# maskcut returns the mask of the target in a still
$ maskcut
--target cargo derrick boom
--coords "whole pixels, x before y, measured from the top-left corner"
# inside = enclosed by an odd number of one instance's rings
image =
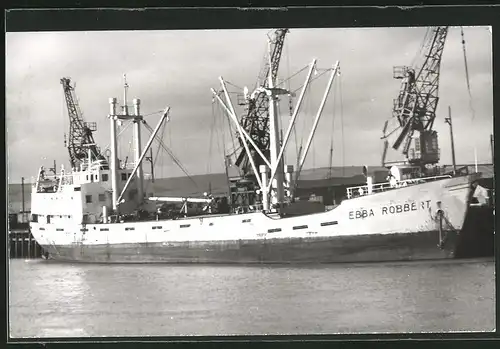
[[[81,165],[88,158],[89,150],[91,155],[91,161],[100,160],[106,160],[95,143],[93,136],[93,132],[97,129],[95,122],[84,122],[83,118],[76,96],[74,86],[71,86],[71,80],[68,78],[62,78],[60,81],[63,87],[70,123],[70,127],[68,141],[66,145],[68,149],[71,167],[75,168]]]
[[[259,92],[254,100],[248,98],[247,113],[241,118],[241,124],[243,128],[249,135],[269,161],[270,152],[269,147],[270,147],[269,126],[268,98],[264,92]],[[257,85],[259,86],[268,87],[268,77],[271,73],[273,80],[277,77],[285,36],[289,29],[279,29],[274,32],[274,36],[271,42],[271,60],[266,56],[264,59],[264,65],[259,75]],[[243,177],[253,175],[247,154],[243,148],[242,135],[239,135],[239,143],[242,148],[237,158],[235,165],[239,167],[243,173]],[[254,157],[257,166],[264,164],[263,160],[258,157]]]
[[[440,155],[438,145],[437,132],[432,129],[436,115],[436,111],[439,98],[438,92],[441,60],[445,42],[449,27],[432,27],[426,36],[419,58],[424,62],[418,67],[394,67],[394,78],[403,80],[398,98],[394,102],[392,116],[396,118],[401,130],[396,140],[392,146],[396,151],[402,147],[402,153],[406,158],[409,164],[420,167],[421,171],[425,172],[426,165],[434,165],[438,163]],[[388,144],[386,139],[383,159],[385,163],[385,156]],[[387,123],[383,130],[385,139]]]

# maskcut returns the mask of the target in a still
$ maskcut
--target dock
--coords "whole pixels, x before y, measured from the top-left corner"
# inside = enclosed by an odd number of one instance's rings
[[[9,241],[8,248],[9,258],[18,258],[29,259],[42,258],[43,250],[31,233],[26,212],[22,212],[19,214],[9,214],[9,222],[8,235]]]
[[[12,258],[33,259],[42,257],[43,251],[41,247],[36,241],[29,230],[9,230],[9,257]]]

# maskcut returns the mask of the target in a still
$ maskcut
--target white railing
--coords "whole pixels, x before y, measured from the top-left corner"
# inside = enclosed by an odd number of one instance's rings
[[[408,186],[413,185],[429,182],[452,177],[451,175],[441,175],[437,176],[418,178],[403,180],[393,183],[389,182],[377,183],[372,185],[372,189],[371,194]],[[347,188],[347,197],[348,199],[356,197],[368,195],[368,185],[362,185],[364,186],[359,186]]]

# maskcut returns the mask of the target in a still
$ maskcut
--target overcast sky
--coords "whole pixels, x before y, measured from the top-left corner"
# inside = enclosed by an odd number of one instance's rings
[[[225,131],[225,143],[220,132],[222,116],[217,114],[214,128],[213,110],[218,111],[217,104],[212,105],[211,87],[219,90],[218,75],[237,86],[253,88],[266,50],[266,35],[270,30],[245,30],[138,31],[120,32],[46,32],[6,34],[6,120],[8,152],[8,173],[10,182],[19,182],[21,176],[35,176],[40,165],[68,163],[67,149],[63,147],[63,136],[70,128],[60,78],[69,76],[76,84],[76,91],[85,120],[98,122],[97,142],[104,148],[109,144],[108,97],[117,97],[121,104],[123,93],[123,73],[127,74],[130,98],[141,98],[143,115],[154,113],[171,106],[171,120],[166,126],[163,138],[190,173],[222,172],[222,146],[231,147],[231,136]],[[333,165],[380,165],[382,142],[380,138],[384,121],[391,115],[392,101],[399,93],[400,81],[392,78],[393,66],[411,64],[419,49],[427,28],[355,28],[349,29],[292,29],[286,38],[278,77],[283,79],[303,68],[314,58],[318,58],[318,68],[330,68],[339,59],[342,74],[334,84],[305,167],[328,167],[330,143],[334,140]],[[441,64],[440,97],[435,128],[439,132],[442,163],[451,164],[449,129],[444,119],[452,106],[457,163],[474,163],[474,144],[479,162],[491,162],[489,135],[493,133],[492,68],[491,34],[487,27],[464,27],[473,107],[476,116],[473,123],[466,84],[464,62],[459,27],[452,27],[449,32]],[[328,79],[326,73],[312,84],[297,123],[298,143],[306,139]],[[155,173],[159,177],[183,175],[166,155],[160,155]],[[127,131],[121,139],[120,157],[133,156],[129,144],[131,133]],[[291,89],[299,89],[305,76],[305,71],[291,80]],[[295,146],[293,136],[286,162],[295,163]],[[159,118],[159,113],[145,117],[153,129]],[[284,103],[280,108],[286,129],[289,114]],[[144,145],[149,135],[144,129],[143,140]],[[231,92],[239,90],[230,84]],[[211,136],[211,129],[220,129]],[[340,85],[343,99],[340,103]]]

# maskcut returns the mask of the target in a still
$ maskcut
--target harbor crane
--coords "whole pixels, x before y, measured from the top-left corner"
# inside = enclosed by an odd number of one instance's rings
[[[238,104],[245,107],[245,112],[240,120],[241,129],[248,134],[255,146],[250,159],[244,145],[244,135],[238,131],[238,137],[239,149],[234,153],[236,156],[235,165],[240,175],[229,177],[231,196],[231,204],[238,206],[246,206],[255,204],[257,198],[256,191],[260,186],[252,168],[252,162],[258,168],[266,163],[270,161],[271,153],[269,102],[269,98],[264,89],[269,87],[269,76],[274,82],[277,76],[283,48],[285,37],[289,29],[276,29],[273,34],[269,39],[268,53],[264,57],[264,61],[254,90],[255,92],[250,99],[247,87],[244,92],[244,98],[239,98]],[[259,156],[254,156],[255,151],[262,154],[266,160]]]
[[[75,93],[75,87],[71,85],[71,78],[61,78],[60,81],[63,87],[64,94],[70,121],[69,126],[69,135],[67,143],[65,139],[65,145],[68,149],[71,167],[75,168],[81,165],[88,156],[90,150],[91,157],[92,161],[97,160],[105,160],[105,157],[101,153],[94,140],[93,133],[96,131],[97,127],[95,122],[85,122]]]
[[[270,154],[269,117],[269,103],[268,98],[265,92],[259,92],[255,99],[246,99],[247,107],[247,113],[242,116],[241,123],[242,127],[250,136],[262,153],[269,159]],[[270,73],[274,81],[277,76],[283,48],[285,37],[289,29],[276,29],[271,40],[271,55],[270,59],[266,55],[262,69],[258,77],[257,86],[268,87],[268,77]],[[243,146],[242,135],[239,135],[239,141],[241,149],[235,163],[242,171],[244,177],[252,172],[248,157]],[[256,165],[258,166],[265,163],[256,157]]]
[[[425,173],[427,166],[438,164],[440,156],[437,133],[433,128],[439,99],[438,94],[441,60],[449,27],[445,26],[432,27],[428,30],[420,51],[415,61],[416,63],[413,67],[405,66],[394,67],[393,74],[394,79],[403,79],[398,97],[394,100],[392,116],[397,120],[398,127],[387,133],[388,120],[385,124],[383,130],[384,148],[382,158],[382,163],[385,167],[385,159],[389,144],[387,137],[397,131],[400,133],[391,147],[396,150],[402,149],[402,153],[406,158],[409,164],[415,166]]]

